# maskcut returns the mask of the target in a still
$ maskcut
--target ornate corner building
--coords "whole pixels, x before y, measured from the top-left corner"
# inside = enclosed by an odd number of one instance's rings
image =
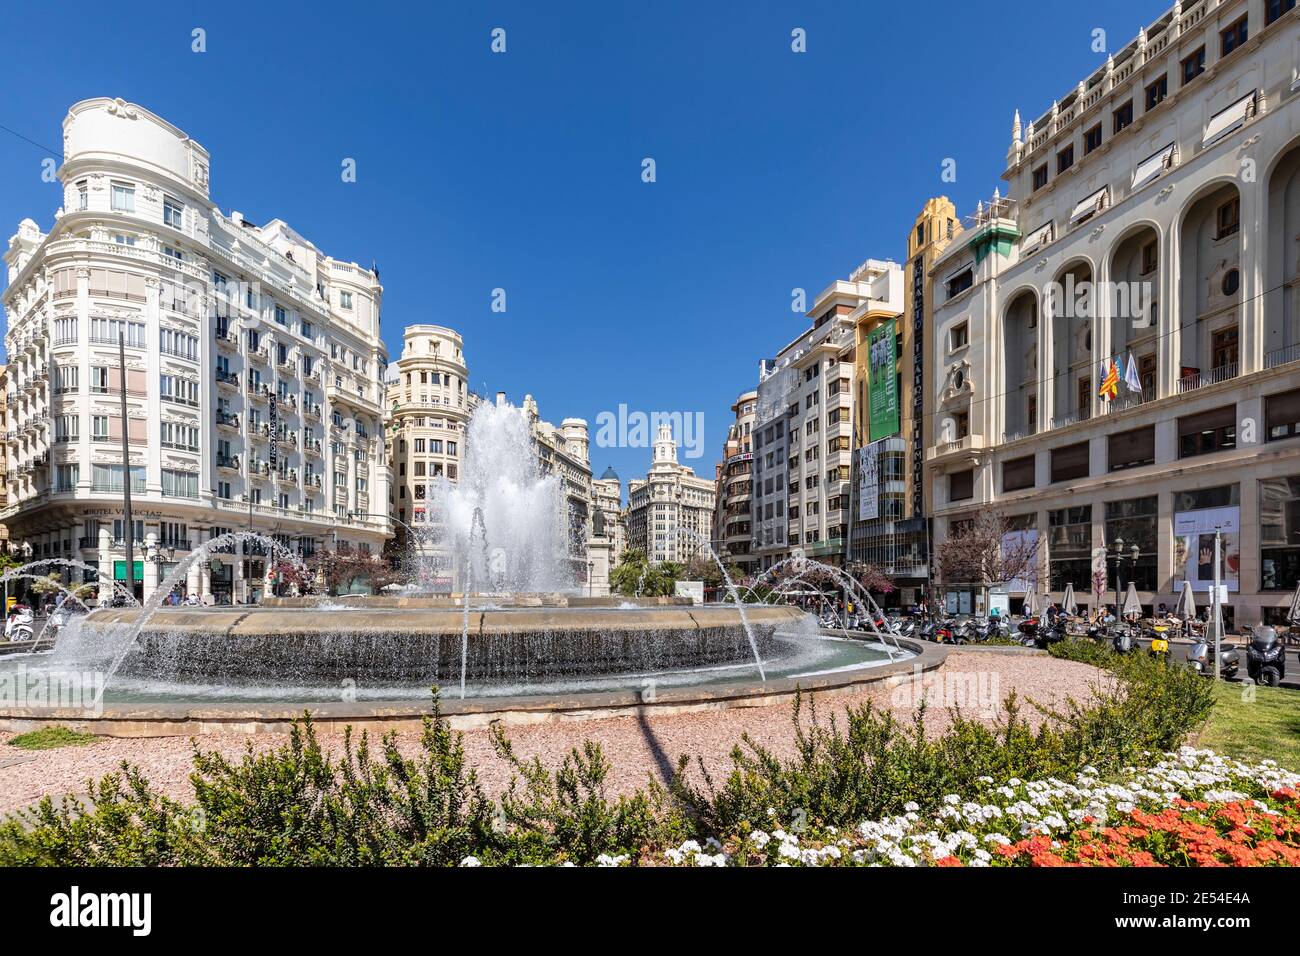
[[[1216,533],[1224,541],[1223,576],[1230,593],[1226,614],[1240,625],[1280,615],[1300,579],[1300,71],[1300,27],[1293,0],[1206,0],[1176,4],[1030,124],[1016,117],[1004,176],[1014,200],[997,195],[968,220],[966,230],[933,260],[929,280],[936,302],[928,359],[934,370],[932,439],[926,462],[936,540],[980,510],[997,509],[1044,545],[1039,579],[1020,583],[1013,605],[1030,585],[1059,599],[1068,584],[1092,603],[1114,599],[1116,582],[1135,583],[1145,605],[1173,604],[1185,580],[1207,601]]]
[[[5,253],[9,283],[3,297],[8,355],[7,502],[0,518],[30,558],[75,558],[119,580],[124,579],[126,534],[135,544],[137,590],[145,599],[185,556],[224,532],[251,529],[305,555],[324,548],[379,551],[389,534],[387,471],[382,430],[386,351],[380,336],[381,287],[377,271],[330,258],[278,218],[258,227],[237,212],[222,214],[210,197],[211,158],[202,146],[167,121],[134,104],[102,98],[76,103],[64,121],[63,203],[47,233],[25,218]],[[219,602],[257,600],[265,584],[266,555],[248,548],[194,563],[180,587]],[[134,526],[125,528],[122,491],[131,482]],[[125,369],[119,367],[118,341],[125,343]],[[128,408],[124,421],[119,398],[125,389]]]

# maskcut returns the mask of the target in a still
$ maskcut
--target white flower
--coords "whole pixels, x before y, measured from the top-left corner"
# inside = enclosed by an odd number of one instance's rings
[[[460,862],[459,866],[472,868],[481,866],[481,862],[474,856],[467,856]]]

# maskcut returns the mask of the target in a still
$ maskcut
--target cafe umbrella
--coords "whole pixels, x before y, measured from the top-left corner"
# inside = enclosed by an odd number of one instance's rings
[[[1077,616],[1078,610],[1074,589],[1072,584],[1067,584],[1062,601],[1062,609],[1064,613],[1070,616]]]
[[[1174,616],[1183,622],[1184,632],[1190,630],[1190,622],[1196,619],[1197,611],[1191,581],[1184,580],[1181,592],[1174,610]]]
[[[1130,582],[1124,598],[1121,615],[1126,618],[1132,616],[1140,617],[1143,612],[1142,605],[1135,584]]]

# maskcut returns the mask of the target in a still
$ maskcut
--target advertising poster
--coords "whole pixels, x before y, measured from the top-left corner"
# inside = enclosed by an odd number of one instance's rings
[[[880,517],[879,486],[879,445],[875,443],[859,450],[859,483],[858,496],[860,521],[876,520]]]
[[[871,333],[868,338],[869,358],[869,384],[870,440],[875,441],[898,434],[900,427],[900,418],[897,373],[897,333],[893,322],[886,322]]]
[[[1214,578],[1214,558],[1216,529],[1222,532],[1221,572],[1222,582],[1229,593],[1239,592],[1240,550],[1240,506],[1228,507],[1176,513],[1174,517],[1174,549],[1175,589],[1181,589],[1183,580],[1190,581],[1194,592],[1210,592]]]

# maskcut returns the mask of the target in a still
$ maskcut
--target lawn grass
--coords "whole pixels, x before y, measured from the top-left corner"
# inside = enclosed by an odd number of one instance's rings
[[[1205,729],[1199,739],[1199,745],[1241,760],[1273,759],[1286,769],[1300,772],[1300,691],[1278,688],[1258,687],[1250,688],[1254,695],[1252,702],[1246,694],[1247,685],[1235,683],[1221,683],[1216,687],[1215,708]]]
[[[99,739],[96,735],[78,732],[63,726],[51,726],[17,736],[9,741],[9,745],[26,750],[46,750],[72,746],[84,746],[92,743]]]

